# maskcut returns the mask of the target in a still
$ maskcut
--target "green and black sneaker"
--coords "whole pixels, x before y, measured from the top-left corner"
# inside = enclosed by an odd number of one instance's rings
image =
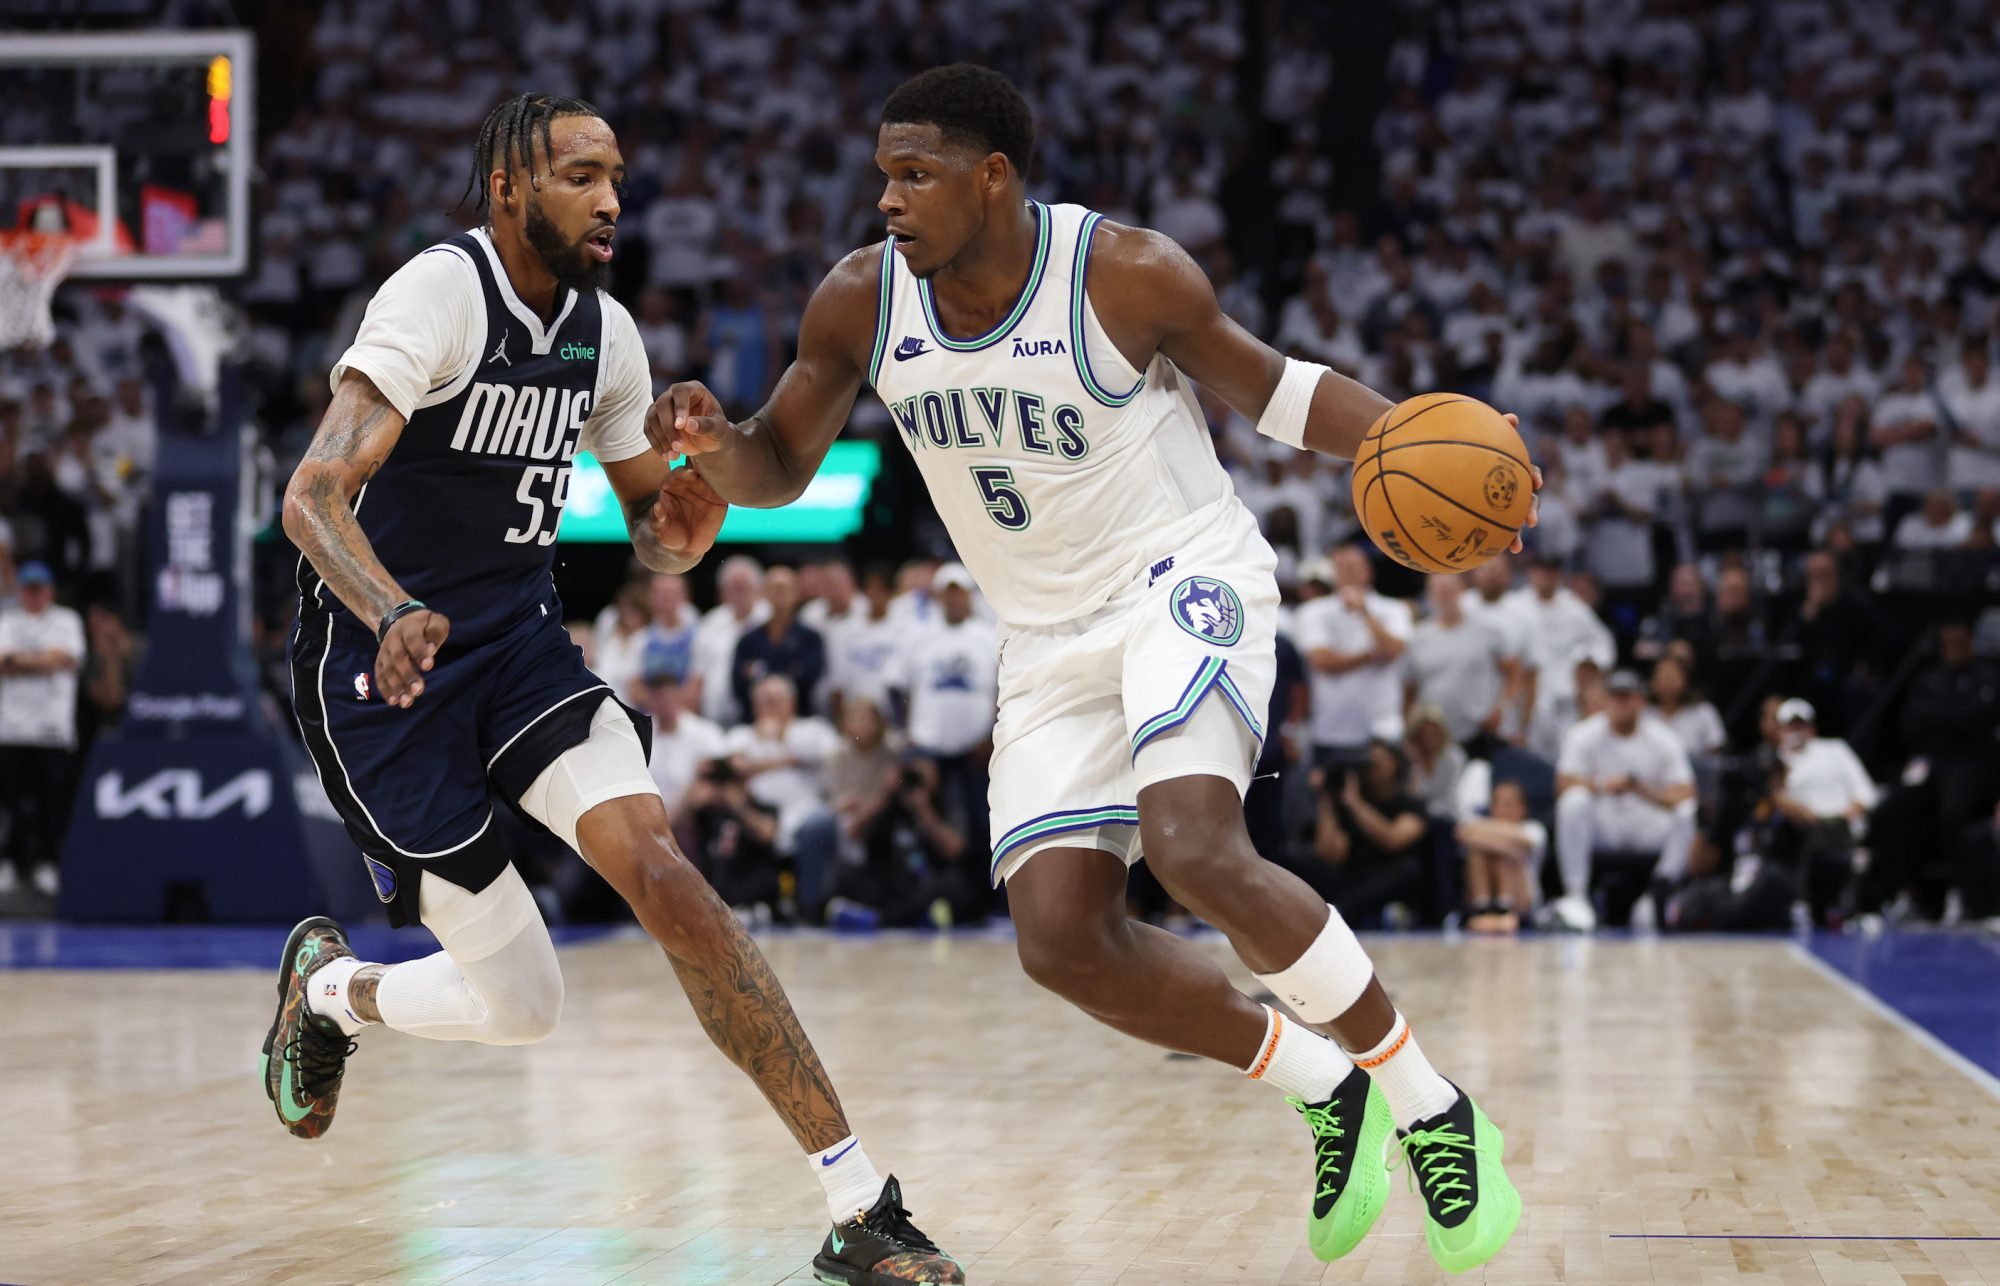
[[[1403,1151],[1426,1204],[1426,1240],[1435,1261],[1448,1272],[1463,1272],[1486,1263],[1502,1249],[1516,1229],[1522,1204],[1502,1165],[1503,1135],[1462,1090],[1447,1112],[1415,1123],[1409,1131],[1399,1131]]]
[[[354,956],[338,923],[324,917],[311,917],[294,927],[287,941],[277,981],[278,1013],[263,1045],[261,1067],[266,1093],[287,1131],[300,1138],[319,1138],[331,1126],[347,1058],[357,1047],[335,1022],[313,1012],[307,1002],[307,988],[311,975],[333,959]]]
[[[1309,1228],[1309,1246],[1320,1261],[1331,1262],[1351,1252],[1370,1230],[1384,1207],[1388,1189],[1386,1151],[1395,1128],[1387,1102],[1366,1071],[1356,1066],[1325,1102],[1310,1104],[1296,1098],[1288,1100],[1303,1116],[1315,1139],[1315,1188]]]
[[[963,1269],[911,1223],[896,1177],[890,1175],[875,1206],[834,1227],[813,1263],[815,1279],[826,1286],[903,1286],[908,1283],[939,1283],[961,1286],[965,1280]]]

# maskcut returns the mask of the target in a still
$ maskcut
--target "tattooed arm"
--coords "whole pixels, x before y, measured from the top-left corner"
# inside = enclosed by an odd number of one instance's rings
[[[695,566],[713,544],[728,507],[700,475],[689,469],[670,470],[664,457],[651,451],[628,459],[604,463],[604,470],[622,507],[638,561],[655,572],[682,573]]]
[[[352,370],[344,376],[313,439],[287,487],[281,516],[284,530],[339,599],[371,632],[391,609],[410,598],[381,563],[353,513],[353,498],[379,469],[399,439],[406,420],[366,375]],[[430,669],[437,650],[449,633],[449,622],[440,614],[421,610],[399,618],[379,651],[374,679],[378,692],[392,704],[408,707],[423,690],[421,673]]]

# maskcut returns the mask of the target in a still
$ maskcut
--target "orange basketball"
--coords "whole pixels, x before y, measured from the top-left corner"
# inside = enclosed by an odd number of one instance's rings
[[[1420,572],[1450,574],[1471,570],[1506,550],[1531,512],[1533,490],[1528,453],[1519,434],[1498,412],[1476,399],[1448,392],[1415,396],[1391,408],[1369,428],[1357,453],[1351,480],[1355,511],[1370,538],[1395,561]]]

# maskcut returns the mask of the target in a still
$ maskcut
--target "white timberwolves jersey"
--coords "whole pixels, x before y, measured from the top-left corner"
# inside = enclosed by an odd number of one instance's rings
[[[1108,340],[1084,290],[1093,232],[1101,216],[1078,206],[1031,204],[1038,221],[1036,251],[1029,277],[1012,310],[992,331],[975,338],[949,337],[939,322],[928,285],[909,274],[891,240],[884,254],[870,379],[917,463],[962,559],[999,615],[1010,627],[1049,625],[1080,618],[1101,606],[1156,559],[1240,509],[1188,383],[1172,363],[1157,355],[1142,377]]]

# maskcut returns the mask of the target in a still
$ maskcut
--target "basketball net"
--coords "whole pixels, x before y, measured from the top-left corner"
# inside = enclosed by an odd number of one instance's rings
[[[53,293],[67,275],[75,255],[76,242],[66,234],[11,230],[0,231],[0,351],[24,345],[43,348],[55,339],[51,308]]]

